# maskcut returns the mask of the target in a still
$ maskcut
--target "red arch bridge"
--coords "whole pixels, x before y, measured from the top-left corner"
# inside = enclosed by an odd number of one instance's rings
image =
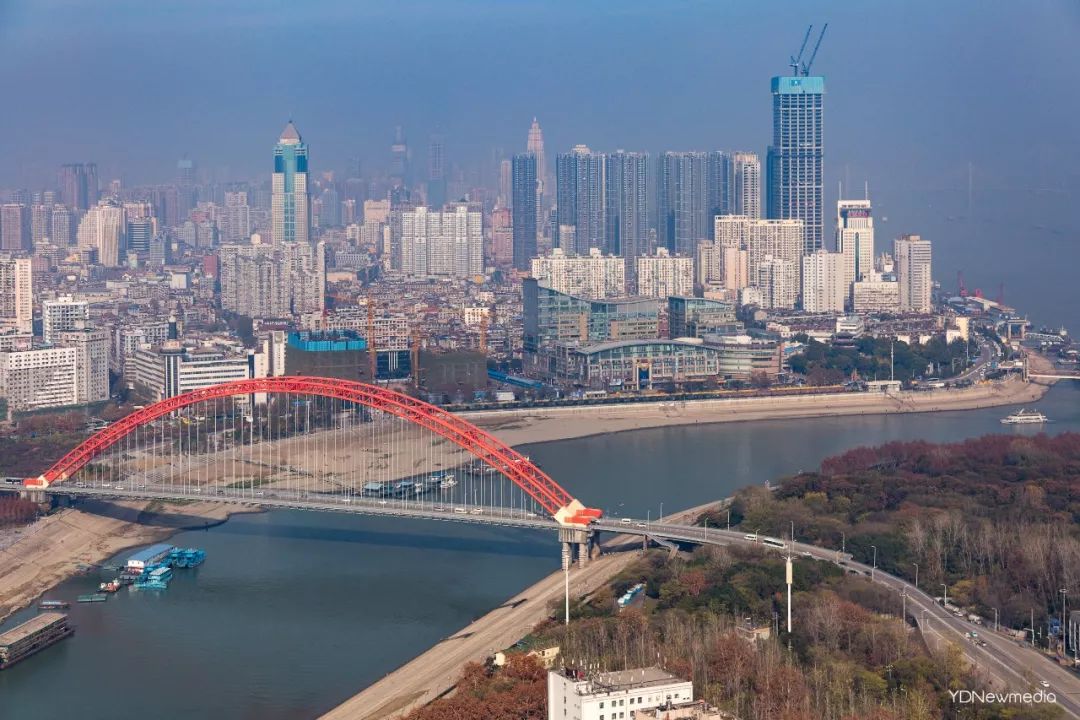
[[[601,511],[584,506],[525,456],[469,422],[435,406],[385,388],[351,381],[316,377],[271,377],[225,383],[184,393],[139,409],[95,433],[40,475],[23,481],[25,490],[70,496],[216,502],[456,521],[559,530],[565,564],[570,562],[576,545],[580,562],[585,562],[597,531],[607,529],[646,535],[646,524],[604,521]]]

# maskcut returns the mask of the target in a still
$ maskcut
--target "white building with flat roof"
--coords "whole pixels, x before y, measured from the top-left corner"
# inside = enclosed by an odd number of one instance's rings
[[[844,258],[843,254],[821,251],[802,257],[802,307],[806,312],[817,313],[840,313],[844,311],[846,300],[850,291],[845,283]]]
[[[687,296],[693,294],[694,280],[694,261],[692,257],[672,256],[666,248],[658,248],[655,255],[636,257],[637,295],[647,297]]]
[[[922,239],[919,235],[906,235],[894,240],[894,256],[899,287],[899,303],[901,311],[910,312],[928,313],[932,311],[932,247],[930,241]]]
[[[630,720],[637,712],[672,704],[686,703],[693,700],[693,684],[657,667],[644,668],[595,674],[588,676],[568,670],[561,672],[553,671],[548,673],[548,720]]]
[[[77,350],[73,347],[57,347],[23,351],[0,352],[0,395],[6,399],[10,410],[25,411],[79,404],[78,391]]]
[[[559,248],[554,248],[549,255],[531,258],[531,275],[544,286],[562,293],[590,299],[603,299],[621,297],[626,295],[626,270],[624,258],[612,255],[605,256],[598,248],[591,248],[588,255],[568,254]]]
[[[70,296],[63,296],[53,300],[47,300],[42,302],[42,330],[43,342],[50,344],[56,344],[59,333],[74,330],[84,329],[89,319],[89,303],[84,300],[77,300]]]
[[[9,327],[21,332],[31,332],[33,323],[33,299],[32,262],[30,258],[0,257],[0,326]]]

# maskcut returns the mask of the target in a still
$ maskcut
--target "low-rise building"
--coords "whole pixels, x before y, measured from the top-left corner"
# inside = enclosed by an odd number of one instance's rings
[[[693,702],[693,684],[657,667],[591,674],[573,670],[553,671],[548,673],[548,720],[630,720],[637,713],[674,704]]]
[[[187,348],[174,341],[169,341],[159,348],[140,350],[129,361],[129,370],[136,389],[155,402],[194,390],[232,381],[266,376],[265,362],[261,362],[264,356],[250,351],[232,351],[214,348]]]

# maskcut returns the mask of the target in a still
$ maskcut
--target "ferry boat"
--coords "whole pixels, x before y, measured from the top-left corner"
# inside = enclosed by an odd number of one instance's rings
[[[1031,410],[1021,409],[1021,410],[1000,420],[1001,424],[1040,424],[1048,422],[1048,418],[1042,413],[1036,410]]]

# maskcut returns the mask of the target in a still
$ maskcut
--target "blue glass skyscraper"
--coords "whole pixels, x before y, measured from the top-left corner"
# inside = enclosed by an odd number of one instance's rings
[[[273,244],[288,242],[310,242],[310,215],[307,179],[308,167],[308,149],[293,123],[289,121],[274,148],[274,169],[272,179],[271,216],[272,226],[271,235]]]
[[[823,248],[823,98],[825,91],[825,79],[820,76],[782,76],[772,78],[773,114],[773,142],[768,151],[767,170],[767,216],[771,219],[803,219],[805,228],[805,252],[809,254]]]

